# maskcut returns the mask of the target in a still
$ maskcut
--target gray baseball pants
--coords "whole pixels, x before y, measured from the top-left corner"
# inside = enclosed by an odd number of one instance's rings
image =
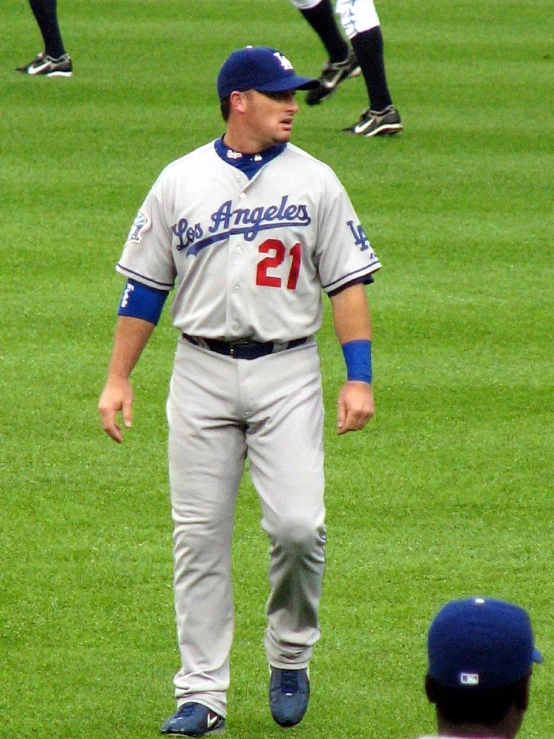
[[[239,360],[212,352],[179,339],[167,406],[169,429],[169,470],[174,533],[174,585],[178,640],[182,665],[174,680],[177,703],[200,702],[225,717],[229,682],[229,658],[233,635],[234,613],[231,575],[231,549],[235,503],[247,453],[252,479],[261,501],[262,527],[270,539],[269,592],[266,609],[268,623],[264,641],[267,658],[272,666],[298,669],[308,665],[313,645],[320,636],[318,613],[325,562],[323,443],[323,412],[319,355],[313,338],[306,345],[251,360]]]

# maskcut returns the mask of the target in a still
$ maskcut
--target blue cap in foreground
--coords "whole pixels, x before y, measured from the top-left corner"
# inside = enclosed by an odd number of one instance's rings
[[[524,609],[516,605],[499,600],[476,597],[449,602],[437,614],[430,627],[428,634],[429,675],[442,685],[453,688],[484,690],[503,686],[517,681],[526,676],[531,670],[533,662],[543,662],[542,654],[534,647],[534,639],[529,615]]]
[[[318,80],[308,77],[298,76],[289,60],[277,49],[266,47],[255,47],[249,46],[232,53],[221,67],[217,81],[217,89],[220,101],[226,98],[234,91],[241,92],[252,89],[262,92],[285,92],[300,89],[312,89],[319,85]]]

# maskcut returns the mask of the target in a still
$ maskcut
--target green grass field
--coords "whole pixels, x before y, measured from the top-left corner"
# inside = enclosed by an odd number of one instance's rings
[[[373,310],[377,414],[364,433],[335,436],[335,400],[345,372],[327,313],[320,339],[327,411],[328,563],[321,617],[323,633],[311,666],[313,694],[307,718],[291,733],[296,737],[409,739],[434,730],[433,712],[423,698],[426,628],[435,611],[448,599],[479,593],[514,600],[529,608],[545,663],[535,671],[530,710],[521,737],[554,737],[553,489],[553,324],[554,60],[550,0],[380,0],[389,82],[406,130],[400,136],[372,141],[338,134],[366,105],[362,80],[345,83],[330,102],[313,110],[302,103],[292,140],[333,167],[347,188],[384,267],[368,291]],[[135,373],[135,424],[121,447],[101,432],[95,405],[104,380],[122,281],[113,270],[135,212],[160,169],[169,161],[222,133],[214,85],[219,65],[231,50],[249,43],[281,47],[300,73],[317,75],[325,57],[317,39],[287,0],[59,0],[60,24],[76,67],[73,79],[34,79],[12,72],[41,49],[38,30],[26,1],[4,0],[0,86],[0,216],[1,220],[0,325],[0,737],[47,739],[155,738],[162,721],[173,711],[172,677],[178,665],[172,597],[171,524],[167,489],[164,405],[176,338],[167,310]],[[267,707],[267,669],[262,647],[267,549],[255,493],[246,475],[237,510],[235,549],[236,626],[227,735],[229,739],[280,738]]]

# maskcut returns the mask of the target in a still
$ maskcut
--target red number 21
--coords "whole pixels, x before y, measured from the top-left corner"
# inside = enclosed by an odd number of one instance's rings
[[[282,287],[282,280],[279,276],[268,274],[268,270],[277,268],[284,262],[287,257],[287,251],[285,246],[280,240],[274,239],[268,239],[259,246],[259,253],[272,254],[266,257],[259,262],[257,266],[256,284],[261,286],[278,287]],[[287,289],[292,290],[296,289],[301,263],[301,247],[300,243],[296,243],[290,250],[291,265],[286,285]]]

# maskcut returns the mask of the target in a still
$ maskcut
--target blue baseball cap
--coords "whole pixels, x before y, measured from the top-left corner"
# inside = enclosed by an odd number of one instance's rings
[[[518,681],[530,672],[533,663],[543,663],[543,657],[535,647],[530,618],[527,612],[519,606],[499,600],[479,597],[451,601],[442,608],[431,623],[428,634],[429,675],[442,685],[452,688],[482,690],[499,687]]]
[[[241,92],[252,89],[262,92],[285,92],[300,89],[312,89],[319,85],[318,80],[297,75],[290,61],[277,49],[266,47],[256,47],[248,46],[242,49],[234,51],[223,64],[219,72],[217,82],[217,89],[220,101],[226,98],[235,90]]]

